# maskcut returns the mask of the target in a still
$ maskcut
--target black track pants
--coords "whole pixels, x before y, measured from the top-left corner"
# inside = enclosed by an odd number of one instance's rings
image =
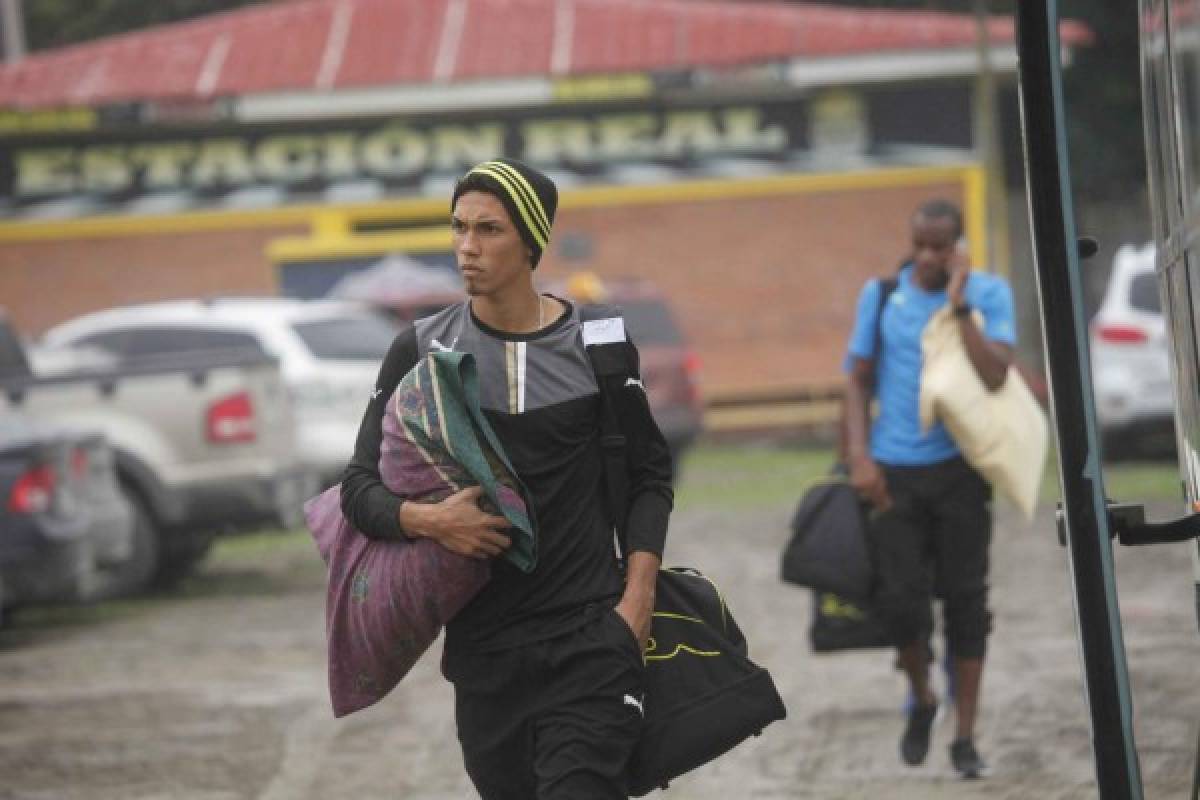
[[[448,656],[444,671],[455,687],[457,728],[467,771],[483,800],[622,800],[628,798],[626,766],[642,727],[643,663],[638,643],[626,623],[611,609],[593,605],[586,612],[589,621],[582,627],[561,637],[495,653]]]
[[[895,644],[900,647],[928,638],[933,628],[931,604],[934,594],[942,598],[946,640],[951,653],[960,658],[983,658],[992,618],[987,606],[989,550],[991,534],[991,488],[961,457],[946,462],[924,467],[883,467],[894,506],[875,517],[869,527],[877,576],[875,605]]]

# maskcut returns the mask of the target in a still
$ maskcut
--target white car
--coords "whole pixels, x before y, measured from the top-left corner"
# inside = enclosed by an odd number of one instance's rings
[[[58,325],[43,335],[42,345],[50,348],[87,346],[101,348],[124,360],[202,350],[253,348],[277,358],[292,401],[296,451],[303,465],[325,485],[336,482],[352,453],[360,420],[373,388],[380,363],[398,331],[398,325],[382,314],[355,303],[336,301],[305,301],[283,298],[220,298],[143,304],[92,313]]]
[[[1100,432],[1111,450],[1156,450],[1173,442],[1174,405],[1169,362],[1169,345],[1155,265],[1155,245],[1151,243],[1141,247],[1124,245],[1118,249],[1102,304],[1090,323],[1089,339],[1095,402]]]

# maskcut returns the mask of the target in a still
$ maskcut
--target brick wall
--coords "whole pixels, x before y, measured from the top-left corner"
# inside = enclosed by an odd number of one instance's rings
[[[601,208],[563,209],[555,223],[555,238],[561,242],[575,238],[590,242],[590,254],[568,261],[556,250],[543,264],[547,277],[566,274],[572,269],[591,269],[601,276],[639,275],[652,279],[669,295],[678,320],[701,359],[703,389],[708,396],[751,389],[787,389],[840,383],[842,357],[859,290],[866,279],[892,272],[908,249],[910,217],[915,206],[935,196],[962,202],[960,183],[930,186],[861,190]]]
[[[939,195],[961,201],[961,184],[929,185],[602,207],[564,208],[555,223],[556,242],[538,272],[548,278],[587,268],[603,276],[639,275],[652,279],[670,298],[677,317],[702,363],[702,388],[707,396],[756,390],[824,387],[840,382],[840,364],[858,292],[866,279],[891,272],[907,249],[909,216],[920,202]],[[305,232],[299,228],[276,227],[4,244],[0,249],[0,299],[21,331],[35,335],[65,318],[118,304],[211,294],[273,294],[277,278],[264,250],[273,238]],[[573,240],[585,246],[568,259],[561,245]]]
[[[36,335],[60,321],[91,311],[123,304],[215,294],[274,294],[275,271],[264,255],[267,242],[281,235],[298,233],[300,228],[266,229],[135,235],[9,243],[0,246],[0,306],[7,308],[14,324],[23,333]]]

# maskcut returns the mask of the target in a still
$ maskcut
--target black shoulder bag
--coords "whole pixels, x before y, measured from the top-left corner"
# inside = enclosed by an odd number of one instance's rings
[[[657,788],[665,788],[670,780],[723,754],[770,723],[786,716],[784,705],[768,672],[749,660],[747,644],[716,584],[704,574],[692,568],[672,567],[659,569],[651,636],[644,656],[646,668],[645,724],[629,765],[629,788],[632,796],[641,796]],[[588,345],[586,349],[598,384],[601,403],[601,430],[606,492],[621,555],[627,552],[626,522],[629,504],[627,441],[620,424],[616,397],[636,371],[627,341]],[[619,309],[603,306],[583,306],[580,317],[585,321],[620,318]]]
[[[791,521],[792,535],[781,558],[781,577],[786,582],[813,589],[813,613],[809,633],[810,643],[814,652],[834,652],[842,650],[890,646],[890,638],[870,612],[868,605],[874,575],[867,536],[867,514],[861,499],[849,484],[844,463],[837,463],[827,478],[820,480],[805,492]],[[882,315],[888,299],[899,283],[895,277],[881,279],[875,327],[875,359],[877,364],[882,351]]]

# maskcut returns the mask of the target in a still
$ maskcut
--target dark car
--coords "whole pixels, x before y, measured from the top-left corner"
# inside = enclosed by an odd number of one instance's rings
[[[602,280],[590,272],[577,272],[565,280],[545,283],[544,290],[577,303],[602,303],[614,305],[621,310],[629,336],[638,347],[642,377],[652,412],[669,446],[677,474],[683,456],[703,430],[703,404],[698,385],[699,359],[689,346],[671,311],[666,295],[653,282],[640,278],[623,278]]]
[[[146,587],[147,551],[154,546],[154,534],[119,484],[115,454],[107,439],[98,432],[73,434],[76,452],[73,458],[81,478],[78,493],[88,516],[90,545],[96,572],[89,597],[104,598],[131,594]]]
[[[0,417],[0,540],[0,609],[7,610],[22,606],[86,598],[94,586],[95,560],[91,537],[91,519],[83,500],[87,478],[87,457],[77,438],[61,431],[38,427],[16,415]]]

